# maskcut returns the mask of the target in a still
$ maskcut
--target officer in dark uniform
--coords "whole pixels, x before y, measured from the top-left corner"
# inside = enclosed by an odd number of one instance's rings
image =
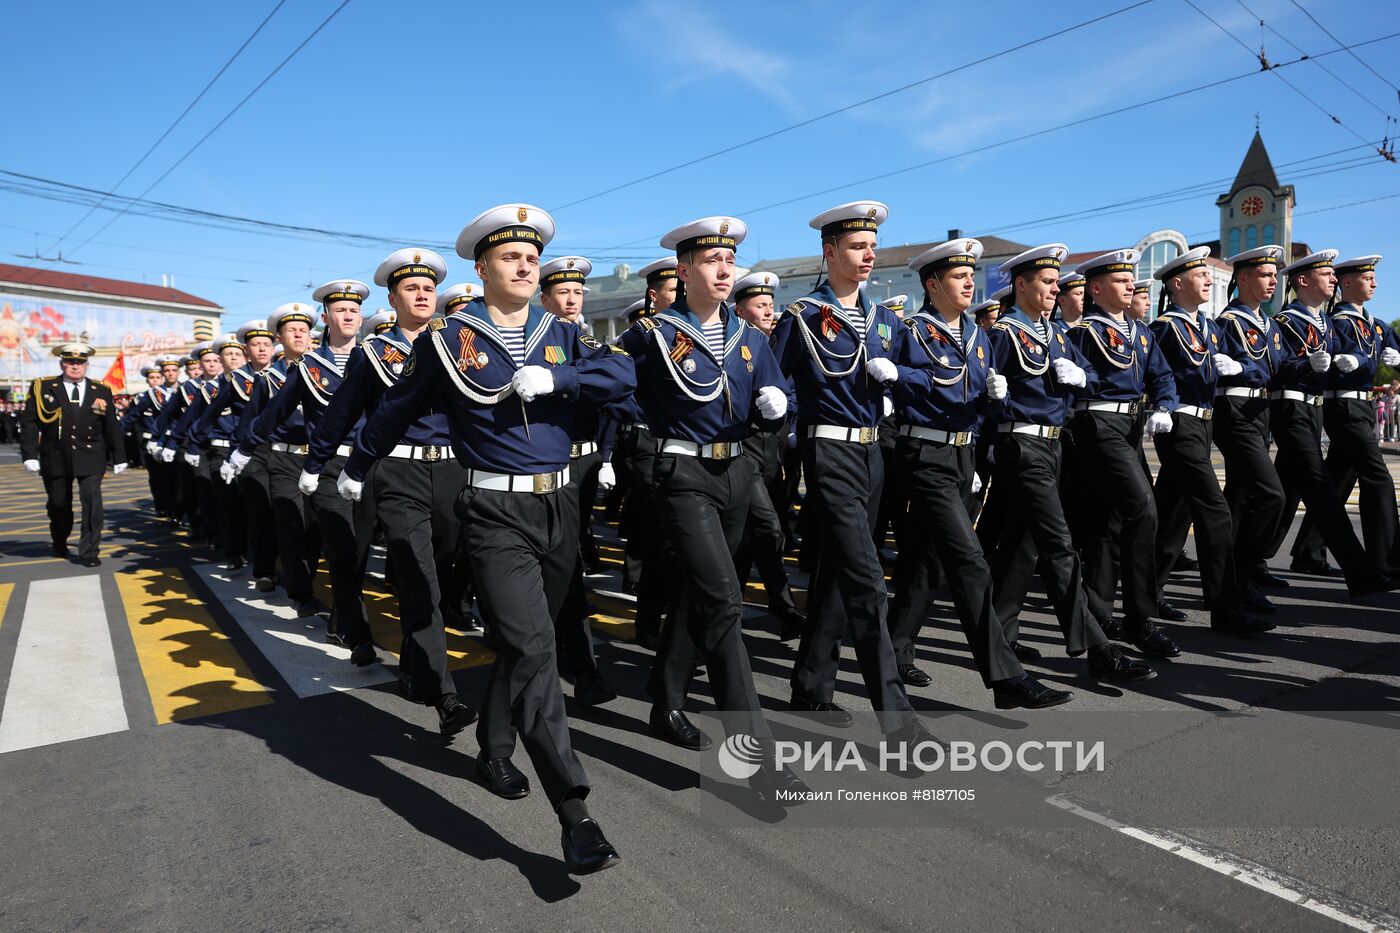
[[[910,396],[898,406],[899,436],[893,481],[900,483],[909,495],[909,516],[900,533],[900,546],[895,571],[895,597],[888,621],[901,679],[909,686],[928,686],[932,679],[916,665],[916,643],[932,602],[931,565],[942,564],[958,616],[978,669],[998,708],[1040,708],[1069,702],[1071,693],[1049,688],[1027,675],[1007,642],[994,608],[992,577],[971,523],[968,505],[974,478],[974,450],[982,416],[1006,395],[1007,381],[991,369],[987,338],[967,312],[975,293],[975,267],[984,247],[977,239],[962,238],[929,248],[909,261],[925,292],[920,310],[904,318],[911,336],[900,364],[932,366],[932,390]]]
[[[1049,319],[1056,295],[1059,267],[1069,250],[1061,243],[1029,249],[1003,264],[1000,270],[1012,280],[1014,305],[1001,314],[989,334],[991,368],[1009,380],[995,423],[994,470],[986,508],[1001,516],[995,525],[997,540],[982,539],[995,585],[995,608],[1011,646],[1018,642],[1018,619],[1038,552],[1042,560],[1042,576],[1072,657],[1088,652],[1089,675],[1131,682],[1153,676],[1148,664],[1129,657],[1109,641],[1088,608],[1079,556],[1074,550],[1058,490],[1061,461],[1059,439],[1075,397],[1096,390],[1099,376]]]
[[[1084,317],[1068,329],[1068,338],[1098,376],[1097,385],[1077,395],[1070,425],[1074,440],[1075,479],[1093,492],[1095,507],[1080,511],[1082,560],[1086,588],[1096,596],[1105,616],[1110,615],[1120,574],[1125,637],[1148,657],[1178,657],[1180,650],[1151,620],[1159,608],[1155,553],[1157,514],[1150,477],[1142,466],[1142,427],[1137,421],[1146,395],[1152,412],[1144,424],[1148,436],[1169,432],[1174,425],[1170,413],[1177,405],[1175,381],[1148,327],[1126,316],[1135,295],[1137,249],[1119,249],[1082,262],[1074,270],[1085,277],[1087,298]]]
[[[1393,575],[1400,571],[1400,546],[1394,483],[1377,438],[1372,392],[1378,365],[1400,366],[1400,350],[1388,325],[1368,312],[1365,306],[1376,290],[1375,269],[1382,257],[1373,254],[1334,263],[1341,300],[1332,311],[1331,320],[1336,349],[1323,405],[1323,423],[1330,442],[1325,466],[1336,484],[1339,498],[1345,502],[1359,478],[1360,482],[1360,514],[1364,546],[1382,573]],[[1292,550],[1292,571],[1333,576],[1338,572],[1327,564],[1325,545],[1312,514],[1306,515]]]
[[[1200,579],[1213,630],[1252,636],[1273,626],[1246,613],[1243,607],[1247,595],[1236,566],[1230,510],[1212,464],[1211,435],[1218,375],[1239,372],[1241,366],[1222,352],[1221,326],[1201,309],[1209,301],[1213,278],[1207,262],[1209,247],[1197,247],[1162,266],[1153,275],[1163,283],[1159,308],[1164,309],[1151,326],[1155,341],[1174,379],[1178,403],[1172,414],[1174,430],[1152,436],[1161,463],[1153,492],[1158,512],[1156,551],[1156,588],[1160,595],[1182,550],[1189,529],[1194,526]]]
[[[931,391],[930,371],[895,364],[910,333],[893,313],[868,301],[859,288],[874,266],[877,227],[889,216],[887,206],[877,201],[855,201],[825,211],[809,223],[820,232],[827,276],[813,293],[789,306],[775,333],[775,356],[795,388],[800,420],[806,432],[803,469],[808,491],[804,508],[819,510],[809,531],[819,538],[817,563],[808,597],[809,625],[800,645],[791,680],[793,709],[821,712],[835,724],[848,725],[852,718],[833,701],[843,636],[849,628],[865,684],[883,731],[901,741],[920,741],[927,731],[912,710],[901,681],[886,624],[886,590],[883,570],[872,538],[884,476],[878,444],[878,423],[893,407],[887,391],[909,394]]]
[[[101,482],[108,465],[116,475],[126,469],[111,390],[106,385],[86,378],[88,360],[96,351],[84,343],[63,343],[52,350],[61,362],[62,374],[33,381],[20,422],[21,459],[26,470],[40,474],[45,487],[52,548],[56,557],[68,557],[67,539],[73,526],[72,487],[77,480],[82,514],[78,558],[86,568],[100,565],[99,545],[103,521]]]
[[[636,385],[631,360],[581,333],[581,329],[528,304],[538,284],[539,252],[552,237],[555,224],[545,211],[527,204],[509,204],[488,210],[469,223],[457,239],[458,254],[474,260],[486,294],[450,314],[444,327],[423,335],[400,379],[366,421],[338,484],[344,496],[359,497],[366,467],[392,450],[414,419],[435,408],[445,410],[456,457],[469,468],[456,506],[468,535],[483,616],[500,645],[488,682],[479,761],[497,766],[490,780],[522,797],[529,786],[509,762],[510,747],[491,747],[503,731],[517,729],[564,830],[561,841],[566,862],[574,872],[591,872],[616,864],[618,856],[585,806],[590,784],[571,745],[555,660],[553,621],[564,598],[577,556],[578,496],[568,485],[568,464],[576,404],[598,405],[621,398]]]

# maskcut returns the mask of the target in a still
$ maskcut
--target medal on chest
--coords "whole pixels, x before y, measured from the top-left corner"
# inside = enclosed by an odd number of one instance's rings
[[[745,362],[747,372],[752,373],[753,371],[752,356],[749,346],[745,345],[740,347],[740,353],[741,357]]]
[[[877,333],[881,340],[882,349],[887,352],[891,349],[892,330],[889,325],[881,323],[876,325]]]
[[[471,328],[463,327],[460,332],[461,344],[456,365],[459,371],[465,373],[468,367],[479,370],[489,364],[489,356],[483,351],[478,350],[475,343],[476,334]]]
[[[820,312],[820,329],[823,336],[828,342],[833,341],[842,329],[842,325],[835,315],[834,309],[829,306],[823,305]]]

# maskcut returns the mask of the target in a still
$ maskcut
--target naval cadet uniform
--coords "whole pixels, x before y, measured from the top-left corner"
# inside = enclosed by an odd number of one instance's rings
[[[198,452],[202,467],[209,475],[220,547],[225,557],[225,569],[236,570],[244,567],[247,548],[247,522],[238,486],[221,481],[220,474],[233,448],[242,403],[236,396],[232,381],[236,379],[250,392],[253,377],[244,367],[231,373],[226,372],[206,385],[192,424],[182,419],[175,429],[176,440]],[[230,346],[245,347],[235,332],[224,336],[213,345],[217,351]],[[219,404],[221,395],[232,402],[226,407]]]

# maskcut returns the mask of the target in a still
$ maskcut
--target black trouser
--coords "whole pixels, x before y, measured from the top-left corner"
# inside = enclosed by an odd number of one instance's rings
[[[455,692],[447,661],[441,583],[451,577],[463,528],[455,503],[466,482],[466,470],[454,459],[431,462],[390,457],[382,459],[373,473],[371,490],[379,522],[384,528],[388,555],[394,562],[401,631],[400,670],[409,699],[430,704],[443,694]],[[347,640],[354,636],[345,630]]]
[[[226,560],[233,561],[243,557],[247,546],[247,516],[238,485],[223,482],[219,474],[231,451],[232,447],[218,447],[210,446],[203,458],[209,469],[214,501],[218,517],[219,541]],[[251,461],[244,470],[252,469]]]
[[[915,664],[917,638],[927,618],[933,595],[933,567],[942,563],[961,626],[986,687],[1024,674],[1023,668],[1006,642],[1004,631],[994,611],[992,575],[971,524],[968,508],[975,458],[974,445],[955,446],[900,436],[896,454],[896,468],[901,486],[907,491],[909,508],[895,567],[895,597],[888,617],[892,643],[899,665]]]
[[[598,667],[592,641],[589,606],[583,581],[585,541],[592,543],[591,531],[585,532],[597,486],[597,469],[601,464],[601,457],[596,453],[570,461],[570,489],[577,489],[579,496],[580,528],[579,553],[572,572],[566,594],[554,619],[559,668],[575,676],[588,671],[596,671]],[[592,494],[586,497],[583,483],[574,482],[578,477],[586,477],[591,468],[592,476],[591,484]]]
[[[1223,491],[1231,511],[1231,524],[1234,535],[1234,557],[1237,574],[1245,581],[1273,551],[1272,541],[1285,500],[1282,484],[1269,454],[1270,407],[1267,399],[1218,396],[1214,410],[1213,440],[1223,455],[1226,469],[1226,483]]]
[[[670,578],[671,554],[669,543],[661,529],[655,490],[652,483],[657,443],[647,429],[632,427],[624,441],[632,481],[626,505],[628,535],[625,552],[624,576],[631,584],[637,596],[636,627],[639,636],[647,633],[654,635],[659,632],[673,582]]]
[[[866,688],[876,711],[896,714],[912,710],[900,679],[886,624],[887,594],[883,572],[872,539],[883,478],[883,461],[878,446],[812,437],[805,443],[803,468],[808,486],[804,514],[815,505],[820,520],[810,525],[809,534],[821,540],[808,600],[809,624],[800,644],[791,680],[794,697],[814,702],[832,702],[844,634],[849,627]],[[881,715],[881,727],[886,733],[898,727],[907,716]]]
[[[319,532],[309,502],[297,485],[305,459],[304,455],[275,451],[268,455],[268,471],[272,508],[277,517],[278,549],[282,567],[282,584],[289,598],[298,603],[313,598],[313,582],[319,547]]]
[[[367,625],[367,617],[363,599],[363,584],[364,568],[359,559],[353,503],[339,495],[335,482],[345,466],[346,456],[335,456],[327,463],[321,472],[317,489],[309,499],[319,530],[321,546],[327,558],[331,584],[333,613],[333,632],[343,634],[347,631],[360,632],[360,625]]]
[[[1039,553],[1043,579],[1071,656],[1077,656],[1088,649],[1108,643],[1106,636],[1088,609],[1079,556],[1074,549],[1064,515],[1058,485],[1061,462],[1060,442],[1032,435],[1011,433],[998,435],[994,448],[995,467],[987,507],[1000,515],[998,540],[982,539],[995,587],[994,606],[997,617],[1002,620],[1007,643],[1019,640],[1019,614]]]
[[[766,593],[768,610],[772,613],[779,614],[797,611],[784,562],[784,553],[786,540],[782,521],[770,497],[770,489],[764,482],[760,471],[756,469],[750,492],[748,509],[739,547],[734,558],[735,568],[741,586],[747,584],[751,568],[756,565]]]
[[[571,481],[578,486],[580,502],[579,546],[584,561],[591,565],[599,563],[599,554],[597,544],[593,534],[592,519],[597,496],[599,471],[602,465],[602,457],[595,449],[592,453],[570,461]]]
[[[166,463],[158,457],[147,454],[147,465],[153,494],[155,511],[165,517],[172,517],[176,515],[178,508],[176,480],[176,469],[174,463]]]
[[[190,469],[198,518],[198,531],[203,539],[212,542],[217,538],[220,529],[219,512],[216,504],[214,483],[223,483],[215,474],[211,474],[209,455],[192,446],[188,449],[200,456],[199,465]],[[192,533],[194,523],[192,518]]]
[[[652,669],[649,688],[655,707],[668,710],[683,709],[697,656],[704,659],[717,708],[727,734],[743,733],[763,738],[771,735],[762,715],[742,635],[742,584],[734,567],[734,553],[742,536],[756,472],[752,459],[742,456],[721,461],[673,454],[657,454],[652,481],[665,537],[672,547],[677,563],[669,577],[680,587]]]
[[[892,417],[881,425],[878,444],[882,458],[885,481],[880,492],[875,529],[872,537],[877,551],[885,546],[887,537],[893,532],[898,544],[898,534],[902,527],[908,504],[904,491],[896,480],[894,465],[897,437],[895,425]]]
[[[1121,575],[1123,615],[1132,635],[1158,611],[1155,548],[1158,520],[1150,477],[1144,473],[1141,456],[1141,434],[1134,430],[1138,425],[1135,415],[1087,411],[1078,413],[1071,422],[1077,479],[1087,494],[1080,511],[1081,530],[1075,540],[1080,545],[1086,589],[1094,595],[1106,618],[1111,612],[1118,580]]]
[[[549,800],[556,809],[565,797],[586,797],[589,782],[571,744],[555,656],[554,619],[562,603],[577,559],[578,491],[572,484],[545,494],[484,490],[472,487],[462,489],[455,509],[463,524],[477,571],[477,595],[485,620],[499,642],[490,673],[476,739],[486,758],[510,757],[517,729]]]
[[[1322,407],[1280,398],[1272,404],[1271,426],[1278,449],[1275,465],[1285,493],[1285,504],[1273,538],[1269,555],[1276,553],[1290,527],[1300,500],[1304,503],[1351,587],[1357,587],[1374,579],[1378,574],[1377,567],[1386,555],[1368,555],[1359,541],[1334,481],[1325,468],[1321,452]]]
[[[1243,596],[1234,555],[1234,534],[1230,510],[1212,463],[1211,452],[1212,422],[1192,415],[1178,413],[1173,415],[1174,430],[1155,435],[1153,439],[1161,463],[1154,491],[1159,517],[1156,542],[1156,588],[1159,595],[1168,581],[1174,564],[1182,552],[1190,528],[1194,525],[1197,558],[1206,609],[1225,610],[1237,606]]]
[[[1360,399],[1327,399],[1323,405],[1323,423],[1330,441],[1325,467],[1336,488],[1338,498],[1345,503],[1358,479],[1360,484],[1360,516],[1364,545],[1379,573],[1394,573],[1400,566],[1400,558],[1395,486],[1376,435],[1375,412],[1371,401]],[[1292,550],[1294,558],[1307,557],[1319,562],[1326,560],[1325,544],[1313,514],[1307,512]]]
[[[146,469],[149,490],[152,498],[152,508],[160,516],[168,515],[167,491],[165,481],[165,475],[161,468],[165,465],[146,451],[146,446],[151,440],[151,435],[143,433],[137,437],[142,465]]]
[[[245,517],[254,577],[271,579],[275,576],[278,544],[277,518],[272,506],[268,458],[271,449],[265,443],[256,449],[236,480],[246,510]]]
[[[191,538],[198,539],[206,536],[208,530],[203,526],[197,484],[197,469],[191,466],[185,461],[181,452],[177,450],[175,459],[171,466],[175,470],[180,515],[189,526]]]
[[[103,472],[79,477],[68,474],[43,477],[47,500],[46,505],[52,542],[56,545],[64,547],[73,527],[72,484],[77,479],[82,519],[82,525],[79,541],[78,558],[98,558],[99,544],[103,523],[103,504],[101,490]]]

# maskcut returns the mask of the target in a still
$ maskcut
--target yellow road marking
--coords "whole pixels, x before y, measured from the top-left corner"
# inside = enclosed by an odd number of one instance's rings
[[[368,579],[363,593],[371,630],[376,646],[399,659],[398,649],[403,639],[397,599],[394,595],[370,588]],[[449,670],[467,669],[492,663],[496,654],[477,639],[459,630],[448,627],[445,631]],[[318,596],[328,605],[332,604],[328,570],[322,568],[317,575]]]
[[[227,636],[218,627],[179,570],[175,568],[129,570],[115,576],[157,721],[161,724],[270,703],[272,691],[257,681]]]
[[[7,607],[14,588],[14,584],[0,584],[0,624],[2,624]]]

